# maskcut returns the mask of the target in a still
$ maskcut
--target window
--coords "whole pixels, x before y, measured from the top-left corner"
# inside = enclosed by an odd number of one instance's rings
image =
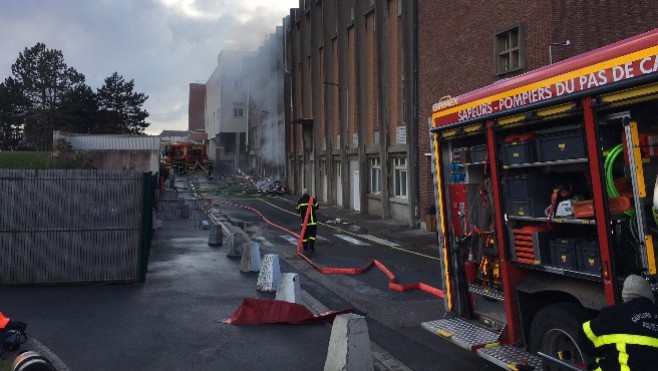
[[[496,74],[504,74],[524,68],[524,62],[525,62],[523,46],[523,30],[521,26],[516,26],[495,35],[495,64]]]
[[[234,102],[233,105],[233,116],[236,117],[243,117],[244,115],[244,103],[238,102]]]
[[[394,192],[395,197],[407,198],[407,162],[406,158],[395,158],[394,161]]]
[[[371,158],[369,162],[370,162],[370,193],[377,194],[381,193],[381,167],[379,158]]]

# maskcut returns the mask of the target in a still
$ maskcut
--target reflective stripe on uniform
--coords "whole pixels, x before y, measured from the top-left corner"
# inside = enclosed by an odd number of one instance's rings
[[[651,347],[658,348],[658,339],[647,336],[626,334],[613,334],[611,335],[603,335],[598,337],[594,343],[595,346],[598,347],[605,345],[616,344],[637,345],[646,346]]]
[[[597,336],[592,330],[590,321],[588,321],[583,324],[583,330],[588,339],[593,343],[596,348],[607,345],[615,345],[616,349],[619,353],[618,360],[621,371],[631,371],[628,365],[629,355],[627,352],[627,345],[637,345],[658,348],[658,339],[649,336],[625,334],[613,334]],[[596,370],[600,370],[599,366]]]
[[[313,210],[312,210],[310,214],[310,217],[308,222],[307,225],[317,225],[317,221],[315,220]],[[299,210],[303,208],[308,208],[309,203],[301,203],[297,205],[297,210]],[[318,204],[313,204],[316,205],[320,205]],[[302,224],[303,226],[303,221]]]
[[[619,353],[618,359],[620,366],[620,371],[630,371],[630,369],[628,365],[628,362],[629,356],[626,349],[626,343],[617,343],[616,348]]]

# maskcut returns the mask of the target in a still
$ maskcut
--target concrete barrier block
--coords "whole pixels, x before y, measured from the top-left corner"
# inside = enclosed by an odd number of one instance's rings
[[[279,287],[276,294],[275,300],[288,301],[286,302],[301,304],[301,296],[300,283],[298,274],[294,273],[283,273],[280,282]]]
[[[263,259],[257,283],[257,289],[260,291],[265,291],[272,292],[278,289],[281,276],[280,266],[279,262],[279,258],[277,254],[266,254]]]
[[[208,241],[208,245],[213,247],[220,246],[223,244],[223,230],[221,225],[214,225],[211,230]]]
[[[227,250],[227,257],[241,257],[244,247],[245,242],[246,244],[245,238],[240,231],[233,231],[229,236]]]
[[[365,317],[354,314],[345,314],[336,316],[333,323],[330,339],[328,352],[324,368],[325,371],[351,371],[374,370],[373,361],[367,324]]]
[[[255,242],[249,242],[244,245],[244,249],[242,254],[241,267],[240,272],[259,272],[261,268],[260,245]]]

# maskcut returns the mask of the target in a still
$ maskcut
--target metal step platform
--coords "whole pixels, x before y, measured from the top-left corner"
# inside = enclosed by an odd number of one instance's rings
[[[534,367],[534,370],[543,370],[543,363],[540,357],[527,352],[525,349],[512,345],[497,345],[499,346],[486,347],[478,349],[477,354],[483,358],[503,368],[510,370],[516,370],[515,365],[522,364],[528,365]]]
[[[422,327],[427,330],[468,350],[472,351],[486,344],[494,343],[498,341],[500,334],[484,328],[463,319],[456,318],[425,322],[421,323]]]
[[[475,323],[459,318],[451,318],[420,323],[423,328],[465,349],[475,352],[481,357],[491,362],[496,365],[509,370],[517,370],[516,365],[522,364],[532,366],[536,370],[543,370],[543,363],[540,357],[527,352],[525,349],[512,345],[500,345],[498,342],[501,332],[495,332],[477,325]]]

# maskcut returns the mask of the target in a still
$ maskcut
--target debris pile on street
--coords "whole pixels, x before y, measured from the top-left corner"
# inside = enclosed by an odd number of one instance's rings
[[[253,181],[250,177],[245,175],[240,174],[238,175],[223,175],[218,177],[215,183],[218,187],[218,191],[224,194],[252,194],[259,193]]]
[[[269,176],[264,178],[256,181],[255,184],[256,187],[259,191],[261,193],[273,195],[282,195],[288,193],[285,186],[283,182],[279,180],[275,180]]]
[[[326,224],[336,224],[349,225],[353,224],[353,222],[346,219],[338,218],[334,218],[336,219],[331,219],[326,221]]]

